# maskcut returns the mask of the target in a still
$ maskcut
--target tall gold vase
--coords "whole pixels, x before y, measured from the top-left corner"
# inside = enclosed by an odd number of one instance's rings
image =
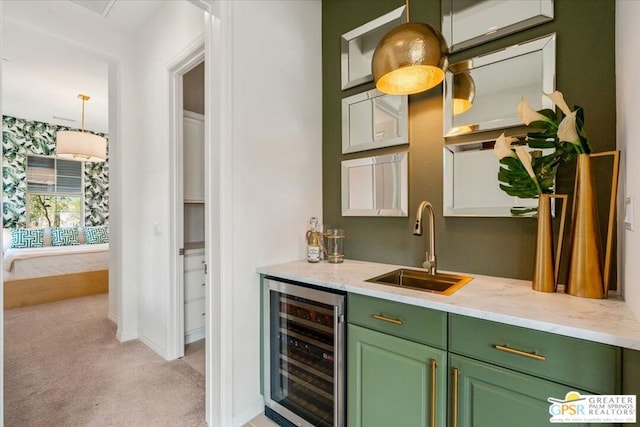
[[[619,164],[619,151],[589,155],[584,153],[578,156],[572,218],[572,233],[569,252],[569,270],[565,292],[575,296],[598,299],[607,298],[608,291],[615,218],[615,203],[616,199]],[[594,185],[591,158],[604,155],[614,155],[614,163],[612,179],[606,254],[603,260],[597,209],[597,203]]]
[[[559,263],[562,246],[566,213],[566,204],[567,196],[558,194],[554,195],[546,194],[541,194],[538,199],[537,222],[537,232],[534,271],[532,286],[533,290],[541,292],[555,292],[557,288],[557,283],[559,267]],[[559,233],[556,254],[553,253],[553,234],[552,223],[551,198],[562,198],[563,202]]]

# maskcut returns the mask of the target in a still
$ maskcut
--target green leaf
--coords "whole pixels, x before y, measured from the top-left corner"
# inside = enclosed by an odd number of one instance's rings
[[[521,207],[515,207],[510,209],[511,214],[515,216],[520,216],[533,212],[537,212],[537,208],[535,207],[527,207],[529,208]]]
[[[538,113],[539,113],[546,117],[553,122],[557,122],[557,115],[555,111],[551,109],[543,109],[538,111]]]
[[[528,139],[527,142],[528,146],[532,148],[541,149],[546,149],[555,148],[556,146],[555,141],[551,141],[544,139]]]

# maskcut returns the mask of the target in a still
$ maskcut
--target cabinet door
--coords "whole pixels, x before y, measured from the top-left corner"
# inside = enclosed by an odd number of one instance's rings
[[[427,427],[444,426],[446,418],[446,353],[438,349],[357,326],[348,324],[348,427]]]
[[[185,311],[185,335],[192,333],[197,329],[204,328],[205,324],[205,298],[199,298],[186,302],[184,307]]]
[[[593,394],[588,392],[485,363],[452,354],[449,360],[451,374],[449,388],[451,392],[450,405],[450,427],[492,427],[507,426],[530,427],[551,426],[548,397],[563,399],[568,392],[576,391],[582,394]],[[589,426],[592,424],[572,423],[571,426]],[[612,424],[594,424],[594,426],[606,426]]]
[[[194,113],[185,111],[183,126],[183,133],[184,187],[184,200],[190,202],[204,202],[204,116]]]

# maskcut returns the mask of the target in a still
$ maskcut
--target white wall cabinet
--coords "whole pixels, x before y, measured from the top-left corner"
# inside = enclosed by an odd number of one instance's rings
[[[185,345],[192,342],[205,338],[205,333],[205,260],[204,249],[197,249],[193,250],[186,250],[184,258],[184,315]]]
[[[183,169],[184,177],[184,201],[194,203],[204,203],[204,115],[185,110],[183,114],[183,155],[184,165]]]

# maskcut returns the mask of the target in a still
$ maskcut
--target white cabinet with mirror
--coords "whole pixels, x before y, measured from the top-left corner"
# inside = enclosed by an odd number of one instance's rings
[[[342,216],[397,216],[404,217],[408,216],[408,153],[401,152],[388,155],[384,155],[343,161],[341,169],[342,185]]]
[[[454,52],[474,46],[554,19],[554,7],[553,0],[528,0],[524,1],[502,0],[442,0],[442,30],[451,52]]]
[[[341,36],[341,88],[345,89],[359,85],[373,80],[371,72],[371,60],[376,47],[378,43],[386,33],[406,20],[405,15],[405,5],[394,10],[346,33]]]
[[[521,98],[525,97],[533,109],[554,108],[553,104],[542,92],[550,93],[555,90],[555,33],[541,38],[514,45],[502,50],[477,57],[452,65],[446,75],[444,103],[444,136],[449,137],[522,125],[516,110]],[[453,110],[454,82],[456,74],[467,73],[473,81],[475,89],[475,96],[472,107],[463,113],[455,115]]]
[[[408,143],[408,96],[402,96],[386,95],[375,89],[342,99],[342,153],[349,153]]]
[[[458,216],[491,217],[512,216],[510,208],[537,208],[537,199],[523,199],[510,196],[500,189],[497,176],[500,168],[500,162],[493,152],[494,140],[462,144],[448,145],[444,146],[444,173],[443,180],[444,184],[443,195],[444,216]],[[551,153],[554,149],[545,149],[542,154],[546,155]]]

